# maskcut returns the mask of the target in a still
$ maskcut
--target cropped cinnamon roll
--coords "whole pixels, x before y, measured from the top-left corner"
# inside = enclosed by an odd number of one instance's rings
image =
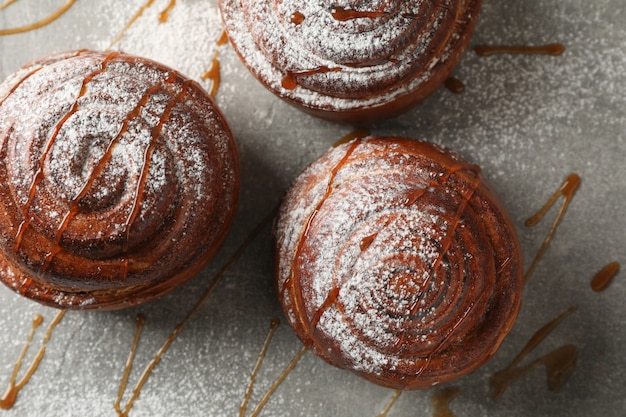
[[[477,20],[481,0],[444,0],[408,1],[386,0],[361,1],[349,0],[316,1],[220,0],[220,8],[227,33],[241,59],[254,76],[272,92],[299,108],[314,115],[331,120],[354,123],[366,123],[400,114],[421,101],[433,92],[449,77],[467,46]]]
[[[41,303],[61,308],[106,309],[126,307],[149,301],[175,288],[201,270],[215,253],[227,234],[237,206],[239,183],[239,166],[236,146],[226,122],[206,92],[197,84],[173,70],[149,60],[120,53],[103,53],[83,50],[52,55],[26,65],[0,84],[0,280],[14,290]]]
[[[278,295],[288,321],[302,341],[329,363],[352,371],[380,385],[397,389],[420,389],[454,379],[473,371],[493,355],[511,328],[519,310],[522,290],[522,265],[520,247],[514,227],[499,201],[483,180],[478,167],[467,163],[451,152],[424,142],[401,138],[366,138],[339,145],[312,164],[299,176],[283,202],[275,227]]]

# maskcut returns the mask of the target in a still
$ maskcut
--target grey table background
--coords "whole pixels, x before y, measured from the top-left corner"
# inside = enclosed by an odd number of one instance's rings
[[[440,88],[426,103],[399,118],[371,127],[374,134],[391,134],[422,138],[447,146],[480,165],[505,204],[518,228],[527,267],[545,235],[553,215],[536,228],[526,228],[522,222],[540,207],[570,173],[577,172],[584,181],[554,241],[525,290],[523,308],[514,329],[496,356],[484,367],[455,383],[462,392],[451,404],[456,416],[624,416],[625,410],[626,281],[621,276],[603,293],[594,293],[588,284],[596,271],[612,260],[624,261],[625,232],[626,154],[626,11],[622,0],[570,1],[526,0],[522,2],[486,0],[471,44],[541,44],[561,41],[568,49],[562,56],[496,56],[483,59],[468,50],[454,74],[466,83],[466,91],[458,96]],[[55,331],[42,364],[11,411],[0,411],[5,416],[114,416],[114,403],[139,312],[147,317],[130,384],[225,263],[254,228],[274,208],[296,174],[352,128],[318,120],[298,112],[263,89],[242,67],[231,48],[215,45],[221,29],[215,1],[179,0],[167,23],[160,25],[156,16],[169,2],[158,0],[114,48],[160,60],[196,79],[209,67],[215,51],[219,49],[223,80],[216,100],[229,121],[240,149],[243,179],[240,209],[232,232],[216,260],[188,285],[159,301],[135,309],[102,313],[69,312]],[[238,412],[248,378],[273,317],[282,317],[273,288],[270,226],[266,227],[222,280],[155,369],[130,416],[235,416]],[[393,393],[332,367],[308,353],[265,408],[264,416],[373,416],[381,412]],[[86,48],[105,49],[144,2],[107,0],[98,2],[78,1],[61,19],[41,29],[23,34],[0,37],[0,79],[28,61],[57,50]],[[570,381],[557,394],[547,391],[545,373],[540,367],[512,385],[500,400],[488,396],[488,377],[509,363],[536,330],[575,303],[579,308],[526,359],[531,360],[563,344],[574,344],[580,349],[577,367]],[[4,389],[36,312],[49,322],[56,312],[21,298],[3,287],[0,291],[0,389]],[[288,326],[281,325],[271,346],[250,405],[254,405],[301,345]],[[65,2],[21,0],[0,12],[0,28],[13,27],[44,17]],[[430,416],[432,390],[403,394],[388,416]],[[34,340],[37,347],[43,327]]]

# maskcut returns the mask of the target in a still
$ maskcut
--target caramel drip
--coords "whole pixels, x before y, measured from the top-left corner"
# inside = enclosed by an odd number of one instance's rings
[[[53,13],[47,17],[41,20],[31,24],[19,27],[6,29],[0,29],[0,36],[16,34],[23,33],[37,29],[47,25],[51,23],[61,17],[77,0],[68,0],[67,2]],[[1,6],[0,11],[6,7],[15,1],[9,0]]]
[[[264,407],[271,398],[276,391],[288,376],[295,368],[300,360],[308,350],[308,346],[303,346],[301,350],[295,355],[290,362],[272,385],[268,390],[264,396],[260,401],[249,417],[258,417]]]
[[[342,158],[338,163],[331,171],[326,190],[324,195],[308,218],[305,226],[304,231],[296,248],[294,259],[299,259],[304,248],[311,226],[315,220],[320,210],[334,189],[334,183],[339,171],[347,164],[352,154],[361,142],[361,140],[354,140]],[[302,321],[307,316],[301,311],[304,305],[303,292],[298,278],[299,272],[292,266],[291,275],[284,284],[281,297],[283,297],[288,283],[293,293],[294,301],[295,317],[299,317]],[[339,289],[331,290],[323,305],[325,308],[320,308],[316,313],[314,319],[307,323],[302,322],[303,328],[310,328],[308,333],[312,339],[315,326],[325,310],[334,302],[338,293]],[[313,343],[313,340],[308,340],[305,344]]]
[[[0,4],[0,11],[6,8],[10,5],[16,2],[18,0],[6,0],[4,3]]]
[[[563,197],[563,202],[558,212],[557,216],[536,256],[524,277],[525,284],[532,275],[537,266],[550,244],[554,235],[564,216],[574,196],[580,185],[581,179],[577,174],[570,174],[566,179],[561,186],[550,198],[547,202],[535,215],[524,222],[527,227],[532,227],[539,223],[560,197]]]
[[[434,408],[433,417],[455,417],[455,414],[451,411],[450,406],[451,401],[459,395],[461,391],[459,387],[454,386],[445,388],[435,393],[431,398]]]
[[[548,373],[548,385],[551,390],[556,390],[565,383],[572,372],[575,365],[577,353],[577,348],[570,345],[566,345],[559,348],[536,360],[525,366],[521,367],[517,365],[564,320],[568,316],[576,310],[578,306],[573,306],[553,320],[546,324],[534,334],[521,351],[514,359],[509,366],[502,370],[495,373],[490,379],[490,383],[493,397],[498,397],[503,394],[507,387],[514,381],[541,364],[545,366]]]
[[[219,271],[196,303],[170,334],[148,364],[142,373],[139,377],[138,381],[134,387],[130,398],[121,412],[117,411],[120,417],[126,417],[134,405],[147,381],[155,368],[173,343],[178,337],[184,328],[194,315],[199,311],[201,307],[224,277],[226,273],[239,259],[248,247],[268,224],[270,224],[275,214],[275,209],[266,218],[261,221],[245,240],[233,255]]]
[[[228,35],[226,31],[224,30],[223,29],[222,33],[216,42],[218,46],[222,46],[226,44],[228,41]]]
[[[591,286],[594,291],[599,292],[604,290],[613,280],[620,270],[620,264],[617,262],[611,262],[598,271],[591,281]]]
[[[360,249],[362,252],[368,249],[371,245],[378,235],[378,233],[375,233],[370,235],[363,238],[360,243]]]
[[[212,98],[216,97],[221,81],[220,62],[218,58],[219,55],[219,51],[215,51],[210,69],[204,73],[201,77],[202,81],[211,80],[211,89],[209,93]]]
[[[117,44],[122,38],[128,29],[133,26],[136,21],[142,16],[144,12],[152,6],[155,0],[147,0],[147,2],[139,8],[139,9],[136,13],[123,28],[114,39],[107,50],[111,50],[113,46]]]
[[[128,416],[121,410],[121,403],[123,395],[126,390],[129,377],[132,369],[138,346],[140,336],[145,323],[145,316],[138,314],[136,321],[136,329],[128,359],[125,366],[123,375],[118,392],[118,395],[114,407],[119,416]]]
[[[168,121],[175,106],[182,101],[187,93],[191,80],[188,80],[184,82],[180,92],[175,98],[168,103],[160,118],[159,122],[153,129],[151,133],[152,140],[149,142],[144,151],[141,174],[134,195],[132,209],[124,225],[126,237],[123,250],[127,253],[130,237],[130,230],[140,211],[141,205],[141,198],[144,193],[145,187],[147,183],[151,158],[157,143],[157,140],[161,135],[164,124]]]
[[[444,85],[447,89],[453,93],[458,94],[464,92],[465,88],[465,86],[463,82],[457,78],[453,77],[449,77],[445,82]]]
[[[245,393],[244,398],[240,407],[240,417],[244,417],[247,410],[248,404],[251,398],[256,378],[260,370],[262,364],[267,354],[268,349],[272,339],[274,335],[280,324],[280,319],[272,319],[269,330],[256,363],[250,377],[250,381],[248,385]]]
[[[297,25],[299,25],[303,23],[305,19],[305,15],[300,12],[296,11],[291,15],[290,20],[293,23]]]
[[[402,390],[396,390],[388,403],[381,413],[376,416],[377,417],[387,417],[392,408],[400,397],[403,392]]]
[[[440,243],[441,248],[437,257],[430,267],[427,279],[422,286],[427,289],[436,271],[448,250],[453,242],[453,237],[464,212],[472,197],[479,186],[481,180],[479,167],[475,165],[467,165],[463,164],[449,169],[441,179],[441,183],[447,182],[454,173],[462,170],[467,171],[472,173],[474,177],[470,188],[462,194],[463,199],[456,212],[453,219],[449,222],[444,241]],[[411,314],[416,314],[423,296],[425,293],[424,291],[421,296],[416,299],[410,308]],[[428,191],[432,186],[417,190],[421,193],[417,196],[412,196],[413,200],[409,199],[410,204],[414,204],[421,195]],[[458,323],[450,329],[450,333],[459,325],[469,312],[469,309],[461,317]],[[449,336],[449,335],[442,340],[442,344]],[[437,179],[432,181],[437,183]]]
[[[297,77],[302,77],[331,72],[340,72],[342,69],[338,67],[333,67],[321,66],[316,68],[308,70],[298,71],[287,71],[286,75],[283,78],[281,83],[282,87],[288,90],[294,90],[298,85]]]
[[[176,4],[176,0],[170,0],[169,4],[168,5],[159,15],[159,22],[162,23],[168,22],[167,21],[169,17],[169,14]]]
[[[474,47],[475,53],[480,56],[488,56],[496,54],[523,54],[546,55],[559,56],[565,51],[565,46],[558,43],[554,43],[550,44],[535,46],[512,46],[498,45],[496,46],[480,45]]]
[[[331,9],[331,14],[335,20],[344,21],[362,18],[370,18],[372,19],[386,16],[388,13],[384,11],[360,11],[352,9],[347,9],[343,7],[337,6]]]
[[[47,344],[51,338],[53,331],[65,315],[66,310],[61,310],[55,317],[48,327],[44,336],[39,350],[35,356],[31,364],[22,378],[17,382],[17,376],[22,366],[26,354],[30,347],[36,331],[43,321],[42,315],[37,315],[33,321],[30,333],[14,367],[7,389],[0,398],[0,409],[8,409],[12,408],[16,401],[18,395],[21,390],[29,381],[36,371],[44,356],[46,351]]]
[[[24,209],[22,209],[23,219],[16,234],[14,250],[17,255],[21,246],[23,236],[30,223],[29,216],[30,207],[35,196],[39,183],[44,179],[44,164],[61,129],[64,124],[78,109],[78,101],[87,93],[87,86],[92,79],[105,71],[110,60],[114,59],[119,53],[111,53],[100,63],[100,68],[92,72],[83,79],[80,91],[69,111],[64,115],[56,125],[52,133],[49,137],[45,145],[30,186],[27,201]]]

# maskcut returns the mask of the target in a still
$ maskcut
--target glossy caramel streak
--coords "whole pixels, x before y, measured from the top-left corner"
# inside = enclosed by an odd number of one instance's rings
[[[33,320],[31,329],[26,342],[20,354],[16,363],[7,388],[3,395],[0,398],[0,409],[8,409],[12,408],[16,401],[19,393],[26,384],[27,384],[38,368],[45,354],[47,345],[56,326],[60,323],[64,316],[66,311],[61,309],[54,318],[47,329],[42,341],[40,348],[29,367],[21,379],[17,381],[18,374],[25,358],[26,354],[30,347],[35,333],[37,329],[43,322],[43,317],[39,315]]]
[[[22,211],[23,219],[16,234],[14,252],[19,253],[20,248],[24,234],[29,225],[29,212],[39,184],[44,178],[44,164],[64,123],[74,114],[79,110],[79,100],[87,93],[87,86],[91,80],[105,71],[107,64],[120,53],[114,52],[106,56],[101,63],[100,68],[92,72],[83,79],[79,93],[70,109],[57,123],[45,144],[30,185],[27,200],[25,204],[20,206],[20,210]]]
[[[388,13],[384,11],[364,11],[344,8],[344,7],[337,6],[331,9],[331,14],[334,19],[341,21],[345,21],[349,20],[367,18],[373,19],[386,16]]]
[[[502,370],[495,373],[490,379],[490,384],[493,398],[501,396],[510,384],[537,366],[541,364],[545,365],[548,372],[549,389],[556,390],[565,383],[567,379],[573,370],[576,362],[577,348],[571,345],[567,345],[559,348],[536,360],[525,366],[519,366],[522,360],[526,358],[564,319],[577,310],[577,306],[573,306],[537,331],[531,338],[520,352],[514,359],[511,364]]]
[[[331,171],[324,196],[320,200],[316,207],[309,216],[304,229],[297,246],[295,259],[299,259],[301,255],[306,242],[311,224],[313,223],[319,211],[333,191],[333,184],[338,173],[341,169],[349,160],[352,154],[361,143],[360,138],[352,142],[348,147],[344,155],[337,164]],[[292,275],[289,280],[291,284],[291,292],[294,299],[294,307],[297,311],[297,315],[302,321],[302,327],[309,330],[310,335],[313,339],[309,340],[305,344],[313,343],[314,339],[314,326],[318,323],[313,320],[307,323],[306,320],[307,315],[304,309],[305,302],[302,290],[300,277],[298,277],[299,271],[297,268],[292,268]],[[324,311],[316,313],[315,320],[319,319]],[[331,305],[334,300],[327,299],[326,304]]]
[[[480,56],[488,56],[498,54],[517,54],[540,55],[548,55],[557,56],[562,54],[565,50],[565,46],[558,43],[554,43],[552,44],[533,46],[510,46],[498,45],[496,46],[480,45],[474,47],[475,53]]]
[[[251,374],[249,383],[246,389],[242,403],[240,407],[240,417],[244,417],[253,392],[255,381],[264,360],[266,356],[272,339],[280,324],[280,319],[272,319],[269,330],[256,363]]]
[[[528,228],[536,225],[540,222],[559,199],[562,198],[563,200],[556,217],[552,225],[549,230],[547,235],[531,265],[525,275],[524,280],[526,282],[530,279],[536,268],[549,246],[558,228],[564,217],[571,202],[580,186],[581,180],[577,174],[570,174],[555,193],[551,196],[544,206],[533,216],[524,222]]]
[[[22,33],[38,29],[47,25],[53,22],[62,16],[77,0],[69,0],[53,13],[47,17],[41,20],[34,23],[19,27],[7,29],[0,29],[0,36],[16,34]],[[0,10],[6,7],[14,1],[8,1],[1,6]]]
[[[460,388],[455,386],[451,386],[438,391],[432,395],[431,399],[434,407],[433,417],[455,417],[455,415],[450,408],[450,404],[454,398],[456,398],[461,392]]]
[[[126,24],[123,28],[113,40],[107,50],[111,50],[113,47],[115,45],[122,39],[124,35],[135,23],[143,14],[143,13],[153,5],[154,0],[147,0],[147,2],[141,6],[135,14]]]
[[[170,13],[175,6],[176,4],[176,0],[170,0],[168,5],[164,10],[160,12],[159,17],[159,21],[160,23],[164,23],[168,20],[169,16]]]
[[[596,273],[591,282],[591,286],[594,291],[598,292],[602,291],[607,288],[620,271],[620,263],[614,261],[604,266],[601,270]]]

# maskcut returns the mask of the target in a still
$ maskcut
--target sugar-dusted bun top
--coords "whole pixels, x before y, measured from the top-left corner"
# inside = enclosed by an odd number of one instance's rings
[[[273,92],[295,105],[320,117],[347,122],[366,122],[398,114],[422,100],[440,86],[451,73],[468,43],[477,19],[481,1],[433,0],[314,1],[220,0],[220,6],[226,29],[230,39],[245,64],[256,77]]]
[[[305,344],[330,363],[357,373],[378,384],[399,389],[425,388],[469,373],[491,357],[511,328],[519,310],[522,290],[522,265],[520,248],[514,228],[501,204],[481,177],[480,169],[448,151],[424,142],[401,138],[368,138],[353,141],[336,147],[308,167],[296,181],[284,200],[275,229],[277,252],[277,289],[288,321]]]
[[[229,229],[237,204],[239,185],[239,169],[236,147],[226,122],[206,92],[197,84],[173,70],[149,60],[116,52],[73,51],[49,56],[25,66],[0,85],[0,138],[2,157],[0,164],[0,244],[3,281],[16,291],[46,304],[64,308],[117,308],[148,301],[174,288],[198,272],[215,253]]]

